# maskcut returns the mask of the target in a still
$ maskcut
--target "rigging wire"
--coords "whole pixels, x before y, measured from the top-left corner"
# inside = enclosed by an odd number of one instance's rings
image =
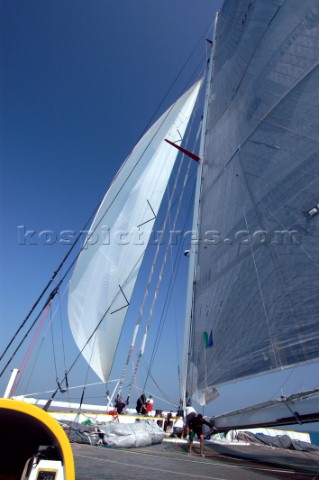
[[[89,361],[87,364],[86,373],[84,381],[80,403],[78,411],[78,413],[80,413],[82,404],[84,399],[88,377],[89,377],[91,360],[93,355],[95,343],[97,337],[95,336],[93,341],[93,345],[91,351],[90,363]]]
[[[30,374],[29,372],[29,377],[24,388],[24,391],[26,391],[31,380],[32,375],[35,368],[35,365],[40,353],[44,341],[47,334],[56,315],[58,310],[60,310],[59,305],[55,310],[52,316],[50,307],[50,319],[45,331],[40,341],[34,357],[34,359],[30,368],[29,367]],[[62,299],[63,298],[67,290],[67,288],[66,288],[62,295]],[[20,367],[20,379],[22,378],[21,369]],[[30,361],[29,358],[27,363],[31,362]],[[25,378],[25,374],[24,373],[23,378]],[[21,391],[21,386],[20,389]]]
[[[167,288],[167,291],[163,306],[157,334],[154,344],[149,365],[148,373],[150,373],[158,350],[165,322],[167,318],[169,304],[173,293],[175,283],[178,269],[181,258],[181,253],[184,243],[180,242],[176,256],[173,264],[172,271]],[[191,211],[192,204],[194,199],[194,188],[192,197],[189,202],[188,211],[185,220],[184,224],[183,231],[185,231],[185,227],[190,215]],[[144,390],[146,389],[146,385],[148,380],[148,376],[147,375],[144,386]]]
[[[42,308],[40,312],[29,328],[28,330],[13,353],[0,373],[0,378],[6,370],[9,365],[24,342],[28,336],[34,326],[43,313],[51,302],[57,292],[57,286],[51,293],[45,304]]]
[[[163,228],[158,242],[156,251],[150,273],[149,278],[147,283],[143,300],[141,306],[140,311],[135,327],[131,344],[125,365],[123,371],[120,382],[119,387],[119,394],[121,394],[123,382],[126,375],[129,363],[135,344],[138,333],[139,328],[142,318],[145,306],[146,299],[147,299],[150,287],[151,280],[154,274],[155,264],[159,254],[159,249],[166,227],[168,219],[169,212],[172,206],[173,196],[172,195],[168,205],[167,214],[164,220],[163,224]],[[175,189],[177,184],[175,181]]]
[[[44,311],[40,322],[27,351],[23,359],[21,366],[19,370],[19,376],[11,390],[11,397],[15,392],[26,368],[26,366],[29,360],[34,346],[37,340],[41,330],[43,326],[49,312],[51,312],[51,303],[49,303]]]
[[[191,164],[191,161],[189,161],[187,171],[185,176],[181,193],[179,197],[179,201],[177,207],[173,224],[173,228],[170,234],[167,248],[162,262],[162,266],[159,274],[157,283],[154,295],[147,322],[143,339],[142,343],[135,367],[133,374],[132,384],[135,379],[140,359],[144,352],[147,337],[150,326],[153,316],[155,304],[157,299],[160,285],[163,277],[163,273],[172,241],[172,235],[175,229],[176,224],[178,216],[180,209],[181,202],[186,186]],[[181,171],[182,161],[181,161],[171,196],[168,207],[168,214],[169,214],[171,203],[177,187],[179,176]],[[158,248],[156,252],[154,261],[156,262],[157,258]],[[164,220],[164,228],[164,232],[166,226],[166,222]],[[131,386],[130,387],[128,397],[130,396]],[[161,246],[159,242],[158,247]],[[148,296],[148,290],[147,293]]]
[[[69,285],[69,283],[67,283],[67,285],[63,294],[62,299],[60,299],[59,306],[60,307],[59,310],[60,332],[62,345],[63,359],[64,368],[65,372],[67,368],[66,366],[67,364],[66,360],[65,341],[64,337],[63,320],[61,304],[63,299],[64,295],[68,289]]]
[[[53,356],[55,372],[56,379],[58,379],[58,375],[56,359],[55,349],[54,340],[54,332],[53,328],[50,329],[51,335],[51,340]],[[52,316],[51,319],[52,321]]]
[[[142,357],[141,362],[141,364],[143,368],[147,371],[147,373],[150,377],[152,381],[156,387],[159,392],[160,392],[162,396],[162,400],[164,399],[166,402],[173,406],[177,408],[177,406],[165,390],[163,390],[157,382],[154,377],[151,373],[149,368],[145,365],[145,363]],[[145,389],[141,390],[143,392],[147,391]]]
[[[22,391],[26,392],[28,388],[33,374],[35,369],[36,363],[39,357],[40,352],[44,341],[44,337],[43,336],[39,343],[38,347],[36,351],[32,362],[28,367],[28,377],[27,379],[25,374],[22,381],[25,383],[22,383],[19,390]],[[22,377],[19,378],[22,379]]]
[[[149,147],[158,130],[157,130],[149,141],[144,150],[141,154],[133,169],[126,178],[123,183],[121,187],[114,197],[113,199],[101,216],[101,217],[95,226],[93,230],[90,231],[90,236],[92,236],[95,232],[103,220],[105,216],[124,187],[126,183],[130,177],[141,160],[143,156]],[[75,363],[91,340],[93,336],[105,318],[111,308],[111,304],[107,309],[102,317],[96,326],[81,350],[72,364],[68,371],[73,368]],[[162,121],[163,124],[165,120],[169,114],[172,107],[167,110],[166,114]],[[82,251],[85,247],[88,241],[89,237],[88,236],[81,250]],[[125,161],[120,170],[120,171],[124,168]],[[129,274],[126,281],[128,281],[130,274]],[[131,273],[135,270],[132,269]],[[113,182],[110,188],[111,188],[114,182]],[[114,299],[115,301],[117,294]],[[161,125],[157,128],[159,129]],[[129,159],[127,157],[126,161]]]
[[[181,251],[183,247],[183,242],[180,242],[171,274],[168,287],[167,288],[167,292],[163,307],[156,338],[151,356],[151,359],[149,365],[149,371],[150,371],[154,362],[156,354],[158,349],[166,318],[168,306],[171,298],[176,278],[176,268],[180,261],[181,257]],[[187,184],[189,180],[189,176],[190,168],[192,162],[190,162],[185,176],[184,182],[184,186],[182,190],[181,196],[179,198],[179,204],[177,208],[177,215],[179,210],[182,206],[181,201]],[[191,212],[191,208],[194,197],[194,187],[193,192],[189,203],[186,217],[184,223],[182,231],[185,231],[187,221]],[[200,133],[200,129],[199,127],[197,134],[194,144],[196,145],[198,141]],[[147,384],[148,376],[147,376],[145,381],[144,388],[145,390]],[[173,226],[173,232],[175,229]],[[175,273],[175,279],[173,278]],[[179,363],[177,359],[177,364]],[[178,350],[178,343],[177,348]]]
[[[127,371],[130,359],[131,358],[138,332],[142,319],[146,302],[149,292],[152,279],[154,274],[155,266],[160,250],[160,246],[162,242],[166,228],[172,203],[173,196],[177,185],[177,181],[178,175],[177,175],[171,196],[167,209],[166,215],[164,219],[163,226],[159,240],[156,249],[153,261],[151,267],[143,298],[138,318],[135,327],[131,344],[126,362],[124,367],[119,386],[119,394],[121,394],[122,387]],[[136,374],[133,374],[132,384],[135,380]],[[181,168],[182,162],[180,162],[178,173],[179,174]],[[128,400],[130,395],[130,391],[129,390]],[[136,370],[136,365],[134,370]]]
[[[62,260],[57,269],[53,274],[51,278],[45,287],[25,318],[18,328],[0,356],[0,363],[3,358],[11,346],[15,339],[22,329],[26,324],[38,305],[53,282],[58,273],[61,271],[65,263],[69,257],[75,246],[78,242],[82,235],[95,213],[95,210],[89,218],[82,229],[69,250]],[[58,284],[49,295],[42,308],[26,334],[3,369],[0,373],[0,379],[3,374],[28,335],[37,321],[45,310],[46,307],[54,297],[63,281],[77,259],[79,253],[71,264],[71,265],[67,270],[67,272],[58,283]]]
[[[4,350],[0,358],[1,361],[15,339],[27,322],[37,307],[57,275],[61,270],[76,244],[77,244],[83,233],[86,229],[93,216],[95,215],[98,209],[98,207],[90,216],[69,250],[47,284],[23,321]],[[60,280],[56,288],[52,291],[44,305],[20,343],[1,372],[0,377],[1,377],[22,345],[35,324],[38,320],[48,304],[55,296],[66,277],[77,260],[86,243],[89,236],[88,236],[84,244],[78,253],[65,274]],[[201,40],[196,45],[177,75],[156,111],[153,115],[149,123],[150,123],[164,102],[170,90],[172,89],[180,75],[189,61],[194,52],[198,46]],[[66,375],[74,366],[75,362],[83,351],[83,348],[72,364],[68,371],[65,368],[65,379],[67,378]],[[105,316],[105,314],[98,324],[86,345],[92,337],[103,320]],[[64,357],[65,359],[64,343],[63,341],[63,347]],[[94,232],[90,232],[91,236]],[[142,155],[146,152],[144,151]],[[103,216],[105,215],[106,211]]]
[[[200,37],[198,41],[195,45],[193,49],[188,56],[172,82],[166,93],[155,110],[149,121],[145,127],[139,139],[141,139],[149,127],[152,123],[171,91],[179,79],[182,73],[190,61],[191,58],[199,46],[203,41],[207,35],[208,35],[212,28],[210,23],[209,26],[205,28],[204,34]],[[195,74],[195,68],[193,72],[189,78],[187,83],[185,83],[185,89],[187,84],[190,80]],[[196,70],[202,64],[203,58],[196,67]]]
[[[89,387],[94,386],[96,386],[104,384],[104,382],[100,381],[101,382],[96,382],[85,385],[72,386],[70,387],[69,388],[70,391],[73,390],[80,388],[82,389],[85,386]],[[39,392],[35,392],[23,395],[26,397],[30,397],[40,395],[53,393],[56,390],[51,390],[53,389]],[[116,381],[115,379],[114,382]]]
[[[54,298],[58,291],[61,285],[72,268],[77,259],[77,256],[73,261],[70,266],[67,270],[65,274],[54,289],[50,294],[44,305],[37,316],[16,348],[4,367],[0,373],[0,378],[6,370],[9,365],[24,342],[33,328],[36,323],[43,313],[48,305],[49,305]]]
[[[277,353],[275,348],[273,339],[271,333],[270,321],[268,315],[263,293],[262,288],[259,272],[257,268],[257,265],[255,256],[254,251],[251,244],[250,245],[250,249],[254,266],[257,280],[258,287],[265,317],[266,318],[269,337],[270,340],[276,366],[277,369],[279,365],[279,363],[277,357]],[[249,232],[249,228],[247,220],[246,215],[244,212],[243,214],[247,230]]]
[[[127,371],[129,362],[134,349],[136,340],[144,309],[145,302],[148,295],[147,293],[143,300],[138,320],[137,320],[133,335],[133,337],[131,345],[126,362],[124,367],[122,376],[119,385],[119,394],[121,394],[123,384]],[[151,272],[148,283],[146,288],[146,292],[148,292],[150,281],[153,275],[154,268],[159,249],[155,255],[155,259],[152,266]],[[164,233],[166,226],[166,219],[165,217],[164,222],[162,233],[158,243],[158,248],[161,243],[162,237]],[[172,203],[171,201],[168,209],[168,213],[169,213]],[[128,400],[129,402],[130,392],[128,396]],[[132,381],[134,381],[134,377]],[[138,366],[138,361],[137,364]]]

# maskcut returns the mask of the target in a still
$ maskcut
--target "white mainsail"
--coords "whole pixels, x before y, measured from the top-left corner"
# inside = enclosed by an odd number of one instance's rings
[[[202,180],[200,186],[200,203],[194,227],[202,241],[191,250],[195,267],[190,281],[193,299],[190,344],[187,391],[195,398],[201,397],[204,404],[211,400],[204,395],[217,386],[265,373],[318,360],[319,324],[318,320],[319,252],[318,246],[319,158],[318,112],[319,78],[319,5],[317,0],[274,0],[247,2],[226,0],[218,17],[212,56],[213,74],[209,81],[208,111],[203,131],[205,136],[202,158]]]
[[[197,82],[169,109],[163,114],[141,139],[123,165],[101,203],[75,267],[69,288],[68,311],[70,327],[77,346],[88,363],[103,382],[108,380],[125,317],[147,244],[151,234],[153,225],[177,156],[178,151],[163,140],[167,139],[177,143],[183,137],[195,104],[201,83]]]

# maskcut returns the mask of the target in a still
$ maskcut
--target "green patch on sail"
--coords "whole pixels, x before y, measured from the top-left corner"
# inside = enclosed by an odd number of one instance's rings
[[[212,331],[211,329],[210,334],[207,333],[209,332],[204,331],[203,333],[205,348],[209,348],[213,346],[213,336]]]

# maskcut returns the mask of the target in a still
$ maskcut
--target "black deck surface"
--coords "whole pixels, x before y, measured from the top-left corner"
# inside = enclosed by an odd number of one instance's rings
[[[307,453],[247,445],[235,447],[231,446],[205,445],[205,459],[198,454],[198,447],[194,444],[194,452],[189,456],[186,444],[165,443],[143,448],[119,449],[76,444],[72,444],[76,470],[76,480],[138,480],[177,480],[181,479],[224,480],[232,479],[239,480],[285,479],[302,480],[319,479],[319,458]]]

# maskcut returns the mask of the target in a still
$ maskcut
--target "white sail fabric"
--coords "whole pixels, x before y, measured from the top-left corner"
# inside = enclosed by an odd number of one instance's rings
[[[226,0],[218,18],[209,103],[206,127],[198,227],[201,240],[196,253],[196,264],[190,359],[187,390],[189,394],[200,393],[211,387],[287,367],[317,360],[319,356],[319,243],[319,92],[319,4],[317,0],[262,0],[248,1]]]
[[[69,324],[76,343],[86,360],[103,382],[108,380],[119,338],[128,306],[143,257],[159,207],[176,159],[178,151],[163,140],[166,138],[174,142],[180,141],[185,131],[196,101],[200,86],[198,82],[190,89],[169,109],[157,121],[144,135],[121,168],[101,204],[92,225],[84,247],[77,261],[70,283],[68,305]]]

